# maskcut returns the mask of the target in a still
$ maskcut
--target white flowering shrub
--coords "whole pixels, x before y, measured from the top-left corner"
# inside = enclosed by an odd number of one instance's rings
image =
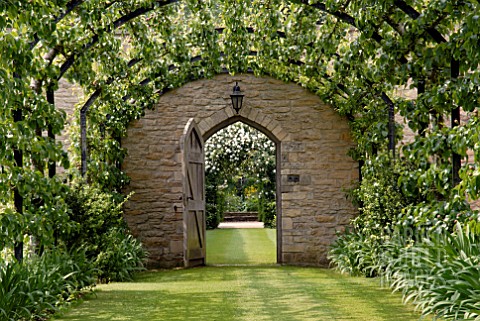
[[[245,124],[238,122],[219,131],[208,139],[205,145],[206,163],[207,228],[215,228],[222,221],[224,211],[254,211],[259,213],[259,217],[267,226],[271,226],[275,216],[275,209],[271,202],[275,203],[275,188],[276,146],[268,137],[259,131]]]

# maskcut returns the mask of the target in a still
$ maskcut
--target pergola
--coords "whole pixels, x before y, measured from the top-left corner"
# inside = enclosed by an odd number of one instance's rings
[[[478,1],[403,0],[375,1],[312,1],[260,0],[160,1],[144,0],[116,1],[53,0],[49,1],[6,1],[2,2],[0,71],[2,83],[1,97],[5,107],[0,111],[1,131],[2,187],[0,196],[2,203],[12,202],[19,222],[23,216],[54,212],[57,205],[55,194],[63,183],[54,170],[59,163],[67,168],[68,158],[54,138],[64,128],[65,116],[55,106],[55,91],[62,78],[82,87],[86,97],[79,107],[79,127],[74,142],[79,158],[72,158],[80,173],[108,189],[118,191],[128,180],[119,167],[125,155],[120,142],[130,122],[141,117],[145,108],[151,108],[160,95],[189,81],[222,73],[254,73],[297,83],[317,94],[350,121],[357,147],[351,155],[362,164],[378,153],[384,153],[393,159],[400,154],[418,170],[416,178],[420,190],[429,188],[421,177],[429,175],[451,190],[461,182],[462,159],[479,143],[475,114],[469,123],[460,125],[461,110],[472,112],[479,104],[479,25],[480,7]],[[478,190],[476,165],[465,164],[461,189],[474,198]],[[401,136],[401,129],[394,116],[400,114],[416,136],[412,142],[400,147],[396,142]],[[416,92],[416,99],[403,99],[397,91],[408,88]],[[13,237],[17,260],[22,258],[22,245],[19,237]],[[36,230],[39,223],[25,223],[10,228]],[[440,161],[428,162],[434,155]],[[106,178],[103,174],[106,170],[111,174]]]

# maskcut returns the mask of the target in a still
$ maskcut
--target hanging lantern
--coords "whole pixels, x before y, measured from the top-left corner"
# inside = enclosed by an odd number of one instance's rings
[[[230,95],[232,102],[232,106],[236,113],[237,115],[242,107],[243,99],[244,95],[241,91],[237,81],[234,87],[233,86],[233,91],[231,95]]]

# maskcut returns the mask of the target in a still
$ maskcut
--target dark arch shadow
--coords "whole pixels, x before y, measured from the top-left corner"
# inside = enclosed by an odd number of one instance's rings
[[[247,118],[240,115],[235,115],[229,118],[218,124],[214,126],[203,134],[204,141],[208,140],[211,136],[220,130],[238,122],[241,122],[261,132],[267,136],[271,140],[276,144],[280,144],[280,140],[275,136],[269,130],[263,126]]]

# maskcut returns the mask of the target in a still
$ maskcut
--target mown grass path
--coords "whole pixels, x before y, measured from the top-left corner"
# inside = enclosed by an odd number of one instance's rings
[[[249,264],[253,265],[272,264],[276,264],[276,230],[272,229],[218,229],[207,231],[207,265],[218,264]]]
[[[87,299],[81,304],[71,309],[62,317],[54,320],[84,321],[89,320],[134,320],[138,321],[169,320],[200,320],[204,321],[243,320],[283,320],[287,321],[304,320],[361,320],[370,321],[381,320],[410,321],[419,319],[419,315],[413,312],[412,306],[403,306],[399,296],[390,294],[390,290],[380,288],[378,280],[346,277],[328,269],[308,268],[268,265],[258,266],[211,266],[185,270],[153,271],[140,274],[134,282],[100,285],[96,296]],[[251,232],[252,241],[259,234],[264,233],[264,237],[269,238],[267,233],[250,230],[242,233],[241,244],[249,244],[244,238]],[[239,253],[247,253],[248,251],[239,250],[223,252],[233,254],[237,260]],[[235,235],[236,231],[230,231],[216,239],[220,241],[228,234]],[[221,263],[228,257],[220,255],[221,261],[211,261]],[[223,240],[221,247],[228,244],[228,240]],[[209,244],[211,250],[215,247]]]

